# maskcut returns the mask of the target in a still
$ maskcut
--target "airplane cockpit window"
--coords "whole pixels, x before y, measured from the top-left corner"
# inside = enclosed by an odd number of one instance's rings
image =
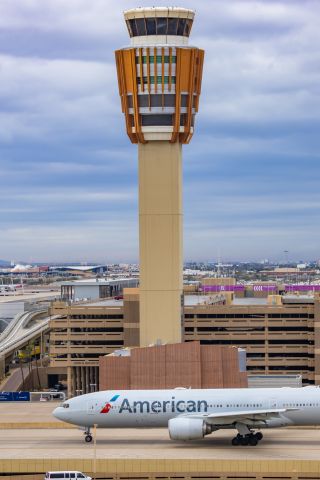
[[[67,403],[63,403],[60,405],[64,408],[69,408],[69,404]]]

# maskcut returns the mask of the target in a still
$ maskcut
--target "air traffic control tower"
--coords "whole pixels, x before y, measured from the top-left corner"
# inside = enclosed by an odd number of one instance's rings
[[[182,204],[182,144],[188,144],[193,134],[195,114],[198,110],[201,85],[204,51],[187,45],[194,18],[194,11],[182,8],[154,7],[133,9],[123,12],[131,40],[131,45],[116,51],[116,58],[119,88],[123,113],[125,114],[126,129],[131,142],[138,144],[139,167],[139,225],[140,247],[140,346],[146,346],[160,341],[168,343],[181,342],[182,338],[183,273],[182,224],[183,211]]]

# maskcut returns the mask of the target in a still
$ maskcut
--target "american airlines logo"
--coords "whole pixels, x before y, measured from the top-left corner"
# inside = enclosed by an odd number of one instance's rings
[[[111,403],[116,401],[116,400],[121,396],[117,394],[112,397],[109,402],[106,403],[106,404],[100,412],[101,413],[105,414],[109,412],[112,406]]]
[[[208,403],[204,400],[176,400],[174,396],[170,400],[166,400],[160,401],[156,400],[151,402],[146,400],[136,401],[131,402],[126,398],[123,399],[121,404],[119,408],[119,413],[165,413],[186,413],[208,412]]]

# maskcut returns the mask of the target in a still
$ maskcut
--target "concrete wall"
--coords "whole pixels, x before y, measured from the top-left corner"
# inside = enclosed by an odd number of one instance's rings
[[[139,144],[139,227],[140,249],[140,346],[147,346],[155,343],[160,339],[164,343],[172,343],[181,342],[182,334],[181,328],[182,308],[181,300],[183,284],[182,279],[182,164],[181,144],[175,143],[154,141],[146,144]]]
[[[140,315],[139,296],[139,289],[124,289],[124,303],[123,310],[124,314],[123,331],[123,338],[125,346],[139,346],[140,338],[139,319]]]
[[[155,459],[125,458],[98,459],[90,458],[73,458],[53,459],[49,458],[19,459],[0,459],[0,480],[43,480],[45,471],[81,471],[95,478],[95,472],[99,478],[109,478],[110,480],[135,479],[155,480],[160,476],[165,479],[179,476],[179,479],[188,480],[200,478],[225,480],[230,479],[244,479],[248,478],[260,480],[264,478],[277,480],[282,479],[296,480],[300,478],[308,479],[318,479],[320,474],[320,462],[316,460],[264,459],[259,458],[253,459],[247,458],[241,459],[215,459],[183,458],[171,459],[159,458]],[[34,474],[25,476],[21,474],[32,472]],[[11,477],[12,472],[21,472]]]
[[[29,376],[29,373],[25,378],[25,390],[30,391],[35,391],[40,390],[43,388],[47,388],[48,386],[48,382],[47,367],[40,367],[39,365],[38,369],[38,373],[36,368],[34,366]],[[18,390],[22,388],[22,383],[18,389]]]

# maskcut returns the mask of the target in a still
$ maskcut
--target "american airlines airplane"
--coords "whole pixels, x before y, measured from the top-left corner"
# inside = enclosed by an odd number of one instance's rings
[[[301,426],[320,425],[320,388],[312,386],[301,388],[231,389],[198,389],[148,390],[104,391],[83,395],[65,401],[53,411],[53,415],[62,421],[84,427],[85,441],[90,443],[93,439],[89,429],[95,425],[99,428],[147,428],[168,427],[170,439],[184,441],[201,439],[205,436],[220,429],[235,429],[239,432],[231,441],[233,446],[244,445],[256,446],[263,436],[259,429],[283,427],[293,425]]]

